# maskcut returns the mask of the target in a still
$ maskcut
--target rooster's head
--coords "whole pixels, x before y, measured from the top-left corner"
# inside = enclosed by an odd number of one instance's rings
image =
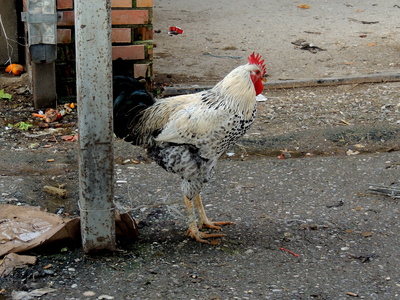
[[[250,75],[252,82],[253,82],[256,93],[256,95],[260,94],[263,90],[264,89],[263,82],[265,80],[264,76],[266,72],[266,67],[264,61],[261,56],[260,54],[255,54],[254,52],[248,57],[248,61],[250,69]]]

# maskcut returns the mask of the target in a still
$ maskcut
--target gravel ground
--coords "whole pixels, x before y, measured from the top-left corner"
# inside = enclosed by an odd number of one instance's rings
[[[398,198],[375,194],[368,189],[371,184],[398,187],[399,160],[400,83],[382,83],[266,91],[267,100],[259,103],[258,118],[252,129],[220,161],[211,180],[202,191],[208,215],[218,220],[235,222],[234,226],[223,227],[223,232],[227,234],[218,245],[203,245],[185,238],[186,225],[178,178],[168,175],[146,158],[144,151],[121,141],[115,141],[115,201],[122,210],[130,209],[140,228],[139,240],[118,240],[118,250],[111,255],[92,257],[83,254],[80,246],[69,242],[41,247],[27,252],[38,257],[36,265],[15,270],[10,276],[0,279],[0,299],[25,299],[21,295],[44,288],[51,289],[41,299],[333,299],[397,299],[400,293],[399,223]],[[268,60],[269,81],[398,71],[398,9],[396,1],[345,1],[331,2],[309,1],[310,9],[297,8],[298,2],[233,1],[221,1],[211,9],[209,2],[177,1],[155,1],[154,23],[162,32],[155,35],[155,81],[160,84],[212,84],[224,76],[251,52],[258,51]],[[66,116],[60,128],[42,128],[31,117],[31,98],[21,81],[0,73],[0,88],[13,95],[13,102],[0,100],[0,203],[39,206],[51,212],[77,217],[77,151],[75,142],[67,142],[61,137],[76,133],[76,112]],[[58,199],[43,192],[42,186],[64,184],[68,194],[65,199]],[[291,43],[301,38],[327,50],[315,53],[297,48]],[[11,129],[6,125],[30,121],[34,126],[27,131]],[[184,35],[170,36],[166,34],[168,26],[181,26],[185,31]]]
[[[202,192],[209,216],[218,220],[234,221],[236,225],[224,228],[225,237],[215,246],[199,244],[185,238],[186,224],[179,179],[173,176],[160,176],[161,169],[147,159],[143,151],[121,141],[115,141],[116,204],[123,210],[131,209],[140,226],[139,241],[118,241],[118,251],[112,255],[100,257],[86,257],[79,246],[71,243],[47,246],[27,252],[38,257],[37,265],[16,270],[8,277],[0,279],[0,298],[7,299],[17,291],[30,292],[42,288],[55,289],[42,299],[154,299],[345,299],[356,296],[365,299],[395,299],[400,293],[400,274],[396,267],[400,262],[397,254],[399,225],[398,199],[371,193],[368,188],[370,184],[398,186],[398,137],[399,83],[267,91],[267,102],[259,102],[259,116],[252,130],[220,162],[212,179]],[[76,113],[67,116],[61,129],[45,129],[35,126],[27,132],[6,128],[6,124],[22,120],[30,121],[31,108],[29,95],[17,95],[21,89],[17,81],[5,88],[15,95],[15,102],[2,102],[0,145],[2,175],[0,179],[1,203],[40,206],[51,211],[76,216],[79,212],[77,205],[77,159],[75,143],[63,141],[61,136],[75,132]],[[43,192],[41,186],[66,184],[67,199],[58,199]],[[287,159],[276,159],[282,152]]]

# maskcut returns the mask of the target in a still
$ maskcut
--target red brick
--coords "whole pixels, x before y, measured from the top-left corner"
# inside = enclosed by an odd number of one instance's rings
[[[112,49],[112,59],[115,60],[119,58],[123,59],[124,60],[129,60],[144,59],[145,57],[144,45],[131,45],[127,46],[113,46]]]
[[[137,41],[152,40],[153,38],[153,30],[145,27],[139,27],[134,29],[134,40]]]
[[[57,9],[73,9],[73,0],[57,0]]]
[[[112,28],[112,42],[115,43],[130,43],[132,42],[131,33],[131,29],[129,28]]]
[[[111,0],[111,6],[114,7],[125,7],[129,8],[132,7],[132,0]]]
[[[120,25],[139,24],[147,24],[148,22],[148,11],[146,10],[112,10],[111,12],[111,16],[112,24],[115,25]]]
[[[136,78],[141,77],[148,78],[147,73],[149,65],[150,64],[135,64],[134,67],[134,77]]]
[[[63,11],[62,14],[62,19],[57,22],[57,25],[60,26],[73,26],[74,24],[74,11]]]
[[[57,29],[57,43],[60,44],[67,44],[71,43],[71,29]]]
[[[136,2],[136,6],[139,7],[153,7],[153,0],[137,0]]]

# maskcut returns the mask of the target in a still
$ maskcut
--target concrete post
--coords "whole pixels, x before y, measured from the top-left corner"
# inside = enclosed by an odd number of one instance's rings
[[[99,0],[95,1],[75,0],[76,59],[77,89],[77,96],[79,120],[79,170],[80,193],[81,229],[83,243],[83,249],[85,253],[91,253],[115,250],[115,220],[113,198],[113,159],[112,100],[112,72],[111,49],[111,9],[109,0]]]

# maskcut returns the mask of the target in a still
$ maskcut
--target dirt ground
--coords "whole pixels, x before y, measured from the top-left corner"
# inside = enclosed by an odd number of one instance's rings
[[[251,52],[257,51],[266,59],[269,78],[272,82],[294,79],[348,76],[375,73],[397,73],[400,66],[399,25],[397,21],[400,13],[398,1],[392,0],[378,2],[373,0],[303,1],[270,1],[256,0],[251,2],[222,0],[217,3],[210,1],[163,0],[155,1],[154,24],[156,46],[154,51],[157,64],[155,64],[156,80],[161,77],[165,81],[166,74],[173,83],[187,84],[189,82],[204,84],[214,83],[227,74],[234,66],[242,63]],[[308,50],[302,50],[292,43],[301,40],[323,49],[314,53]],[[181,35],[168,35],[169,26],[180,26],[185,32]],[[298,8],[303,4],[310,5],[309,9]]]
[[[0,299],[23,299],[23,293],[45,288],[55,289],[40,299],[344,299],[397,299],[400,294],[399,218],[400,214],[398,198],[372,193],[369,185],[399,186],[400,83],[380,83],[265,91],[266,101],[259,102],[257,120],[252,128],[220,161],[211,180],[202,191],[209,218],[232,221],[236,224],[222,229],[227,235],[216,245],[205,245],[188,240],[185,234],[186,224],[179,179],[166,173],[146,158],[144,151],[121,141],[115,140],[115,201],[120,210],[131,210],[140,227],[140,238],[135,241],[119,240],[117,253],[96,257],[85,256],[79,246],[70,242],[30,250],[26,254],[38,256],[36,265],[15,270],[12,275],[0,279]],[[219,1],[216,9],[210,9],[209,2],[179,1],[155,1],[155,28],[162,31],[156,35],[155,81],[172,85],[209,84],[222,77],[254,50],[268,57],[269,80],[312,78],[397,71],[398,65],[398,29],[392,19],[400,10],[390,1],[376,4],[371,1],[336,2],[335,6],[317,1],[310,1],[311,9],[301,10],[291,1],[268,2],[256,1],[244,7],[242,1]],[[77,183],[77,146],[72,137],[76,134],[77,109],[47,128],[30,115],[34,110],[23,80],[1,73],[0,88],[13,96],[12,101],[0,99],[0,204],[40,206],[50,212],[73,217],[79,215]],[[290,41],[305,37],[327,51],[315,53],[294,48]],[[64,200],[43,192],[43,185],[64,186],[68,194]],[[171,25],[183,27],[185,34],[170,37],[165,31]],[[28,131],[9,126],[22,121],[33,125]],[[241,59],[203,55],[205,51],[214,55],[242,56]],[[254,35],[254,22],[266,31]],[[364,24],[349,19],[380,22]],[[287,22],[282,26],[282,14]]]

